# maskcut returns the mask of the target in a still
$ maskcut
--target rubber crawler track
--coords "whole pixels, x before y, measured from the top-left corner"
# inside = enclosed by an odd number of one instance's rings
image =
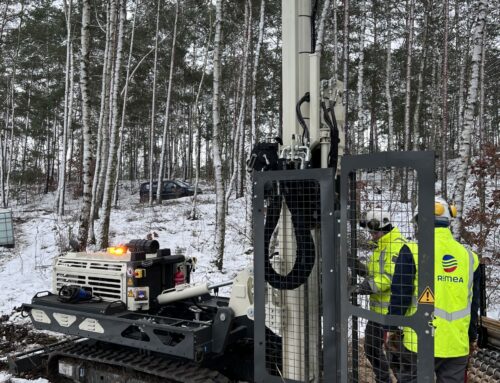
[[[150,355],[131,349],[122,348],[118,346],[98,344],[98,345],[81,342],[59,350],[52,352],[49,357],[49,366],[53,365],[58,359],[67,357],[79,360],[91,362],[94,367],[97,364],[125,368],[129,371],[133,371],[154,376],[162,379],[164,383],[231,383],[229,379],[217,371],[202,367],[190,361],[186,361],[169,359],[160,355]]]

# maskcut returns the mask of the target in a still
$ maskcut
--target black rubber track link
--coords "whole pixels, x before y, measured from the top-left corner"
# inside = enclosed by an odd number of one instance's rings
[[[49,355],[49,375],[51,371],[57,371],[57,361],[60,359],[72,359],[82,363],[89,362],[86,364],[95,370],[101,367],[105,369],[112,368],[118,368],[114,371],[120,371],[128,377],[138,374],[145,374],[154,379],[147,379],[148,382],[157,380],[166,383],[228,383],[233,382],[225,376],[216,371],[208,369],[190,361],[186,361],[175,359],[168,359],[168,356],[164,356],[160,354],[147,354],[138,350],[108,344],[85,342],[81,342],[53,352]],[[119,381],[127,381],[124,375],[124,379]],[[137,381],[133,379],[130,381]]]

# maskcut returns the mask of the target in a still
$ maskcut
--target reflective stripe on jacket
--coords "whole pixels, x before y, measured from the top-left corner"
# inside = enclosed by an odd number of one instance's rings
[[[468,335],[473,289],[473,275],[479,264],[477,255],[463,246],[459,242],[455,241],[449,228],[445,227],[437,227],[435,231],[435,259],[434,264],[435,270],[434,285],[435,299],[434,320],[435,332],[434,337],[435,357],[448,358],[466,356],[469,352],[469,342]],[[404,328],[404,344],[407,349],[417,353],[417,337],[415,332],[409,328]],[[413,303],[406,315],[414,315],[417,306]],[[413,301],[416,302],[416,294]]]
[[[387,314],[390,301],[391,291],[390,289],[395,267],[395,261],[402,247],[407,244],[406,240],[401,234],[398,228],[394,228],[389,232],[377,240],[377,247],[367,263],[368,281],[373,292],[370,296],[370,309],[375,312],[382,314]]]

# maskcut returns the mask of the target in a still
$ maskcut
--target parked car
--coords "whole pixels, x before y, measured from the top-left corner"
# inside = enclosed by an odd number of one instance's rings
[[[162,191],[162,200],[173,199],[182,197],[186,196],[190,196],[194,195],[195,189],[192,185],[180,180],[163,180]],[[147,202],[149,199],[149,192],[150,182],[145,182],[141,184],[139,193],[141,202]],[[158,185],[158,181],[153,181],[153,198],[156,199],[156,193]],[[202,190],[198,188],[196,193],[201,194]]]

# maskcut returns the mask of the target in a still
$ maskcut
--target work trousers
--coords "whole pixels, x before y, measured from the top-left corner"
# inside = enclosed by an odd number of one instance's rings
[[[468,361],[468,356],[461,356],[463,357],[445,358],[436,357],[434,360],[434,368],[436,379],[436,383],[463,383],[465,375],[466,368]],[[400,363],[399,371],[396,374],[399,383],[417,383],[417,354],[410,351],[401,344]]]
[[[365,337],[364,350],[367,358],[372,366],[376,379],[376,383],[390,383],[391,379],[389,369],[389,363],[384,350],[384,331],[383,326],[375,322],[369,321],[368,320],[365,332]]]

